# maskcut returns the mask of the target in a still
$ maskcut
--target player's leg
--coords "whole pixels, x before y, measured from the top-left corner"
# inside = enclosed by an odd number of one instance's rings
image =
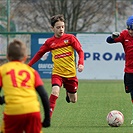
[[[130,93],[131,97],[132,105],[132,117],[131,124],[133,124],[133,88]]]
[[[50,117],[52,117],[53,112],[56,105],[56,101],[58,98],[60,90],[60,87],[56,85],[52,86],[52,91],[49,99],[50,105]]]
[[[70,78],[64,78],[63,81],[64,87],[66,90],[66,100],[68,103],[72,102],[73,103],[77,102],[77,93],[78,85],[78,81],[77,77],[74,77]]]
[[[124,79],[125,91],[126,93],[130,93],[131,97],[132,104],[133,102],[133,74],[127,73],[124,74]]]
[[[133,104],[133,90],[131,90],[130,94],[131,96],[131,100]]]
[[[74,103],[77,102],[77,92],[73,93],[69,93],[68,91],[68,94],[70,102]]]
[[[68,92],[66,90],[66,100],[69,104],[70,103],[70,99],[68,95]]]
[[[124,79],[125,91],[126,93],[130,93],[132,105],[132,117],[133,117],[133,74],[125,73],[124,75]],[[133,118],[132,118],[131,123],[132,125],[133,123]]]
[[[62,78],[60,76],[56,75],[52,75],[52,81],[51,79],[52,87],[52,91],[49,99],[50,105],[50,117],[52,117],[53,112],[56,105],[56,101],[58,98],[60,92],[60,88],[62,85]]]

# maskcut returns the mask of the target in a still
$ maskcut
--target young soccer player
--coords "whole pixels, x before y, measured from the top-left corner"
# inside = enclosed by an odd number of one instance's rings
[[[22,132],[29,133],[41,133],[42,126],[45,127],[49,127],[50,125],[50,116],[48,95],[43,86],[43,83],[38,73],[33,68],[23,63],[27,60],[26,46],[24,43],[18,40],[14,40],[8,45],[7,52],[7,57],[9,61],[8,63],[4,64],[0,67],[0,92],[2,88],[3,89],[4,97],[0,97],[0,104],[2,104],[5,102],[4,112],[4,116],[3,120],[4,124],[4,133],[24,133]],[[41,118],[40,105],[37,93],[39,94],[43,107],[45,113],[44,114],[44,118],[43,122],[41,122]]]
[[[76,69],[75,62],[74,51],[75,49],[79,56],[78,64],[77,68],[79,72],[82,72],[84,67],[84,53],[82,49],[81,45],[74,35],[70,34],[66,34],[64,33],[65,27],[65,21],[63,16],[61,15],[56,15],[52,17],[51,18],[51,25],[52,29],[54,32],[54,36],[46,40],[46,42],[42,45],[40,49],[31,60],[29,63],[29,66],[31,66],[39,60],[46,52],[51,51],[52,55],[52,60],[54,64],[53,67],[51,82],[52,84],[52,90],[49,101],[50,101],[50,115],[52,118],[52,114],[55,107],[57,98],[58,98],[61,86],[63,85],[63,86],[66,90],[66,100],[69,104],[69,102],[75,103],[77,100],[78,78],[77,80],[76,73]]]
[[[127,29],[123,30],[120,34],[118,32],[114,32],[113,31],[112,36],[109,36],[106,41],[109,43],[114,43],[121,42],[122,45],[125,53],[125,60],[124,79],[125,91],[126,93],[130,93],[132,102],[133,104],[133,16],[131,16],[127,19],[126,26],[127,24]]]

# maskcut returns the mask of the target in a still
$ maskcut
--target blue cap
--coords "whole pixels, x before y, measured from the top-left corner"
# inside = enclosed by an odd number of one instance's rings
[[[129,29],[133,30],[133,16],[130,16],[127,20],[126,25],[127,23],[127,29]]]

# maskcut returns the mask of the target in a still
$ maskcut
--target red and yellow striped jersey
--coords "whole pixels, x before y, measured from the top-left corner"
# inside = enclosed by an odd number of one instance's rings
[[[0,86],[3,90],[5,98],[5,103],[6,101],[4,112],[6,114],[12,115],[29,113],[33,112],[37,112],[40,111],[40,107],[37,94],[35,88],[38,86],[43,85],[43,83],[38,73],[32,68],[25,64],[18,61],[13,61],[5,64],[0,67]]]
[[[75,49],[79,56],[79,59],[78,64],[82,64],[83,66],[84,60],[84,54],[81,45],[74,35],[70,34],[65,34],[59,38],[57,38],[54,36],[46,40],[46,42],[42,45],[40,49],[32,59],[29,63],[30,67],[32,65],[42,57],[45,52],[51,51],[52,55],[52,60],[54,65],[53,66],[53,72],[51,73],[64,77],[68,78],[77,76],[76,75],[76,70],[75,61],[74,50],[75,52]]]

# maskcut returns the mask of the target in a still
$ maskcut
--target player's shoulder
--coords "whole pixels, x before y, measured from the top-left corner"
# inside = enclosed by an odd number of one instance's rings
[[[69,33],[65,33],[64,36],[65,38],[65,36],[68,37],[76,37],[74,35]]]
[[[0,66],[0,71],[3,72],[8,71],[6,70],[14,69],[18,71],[19,70],[28,71],[29,73],[33,73],[34,74],[36,70],[35,69],[31,67],[27,64],[17,61],[11,61],[9,62],[8,62]]]
[[[63,38],[73,40],[75,38],[77,38],[72,34],[68,34],[70,33],[66,34],[66,32],[63,36]]]
[[[24,64],[27,68],[28,69],[35,74],[38,73],[37,70],[36,70],[27,64]]]
[[[7,62],[5,63],[0,66],[1,70],[5,68],[6,67],[10,67],[10,62]]]
[[[125,34],[128,34],[128,30],[126,29],[124,30],[123,31],[122,29],[121,34],[127,35]]]
[[[46,38],[43,44],[44,45],[45,44],[46,45],[53,41],[54,40],[54,36],[51,37],[47,38]]]
[[[34,73],[36,70],[27,64],[24,64],[26,69],[27,69]]]
[[[47,38],[45,42],[50,42],[50,41],[55,39],[53,35],[52,37],[48,38]]]
[[[38,70],[36,70],[28,65],[27,64],[28,69],[30,72],[31,74],[32,72],[32,76],[33,74],[36,79],[40,79],[40,76],[38,72],[36,71]]]

